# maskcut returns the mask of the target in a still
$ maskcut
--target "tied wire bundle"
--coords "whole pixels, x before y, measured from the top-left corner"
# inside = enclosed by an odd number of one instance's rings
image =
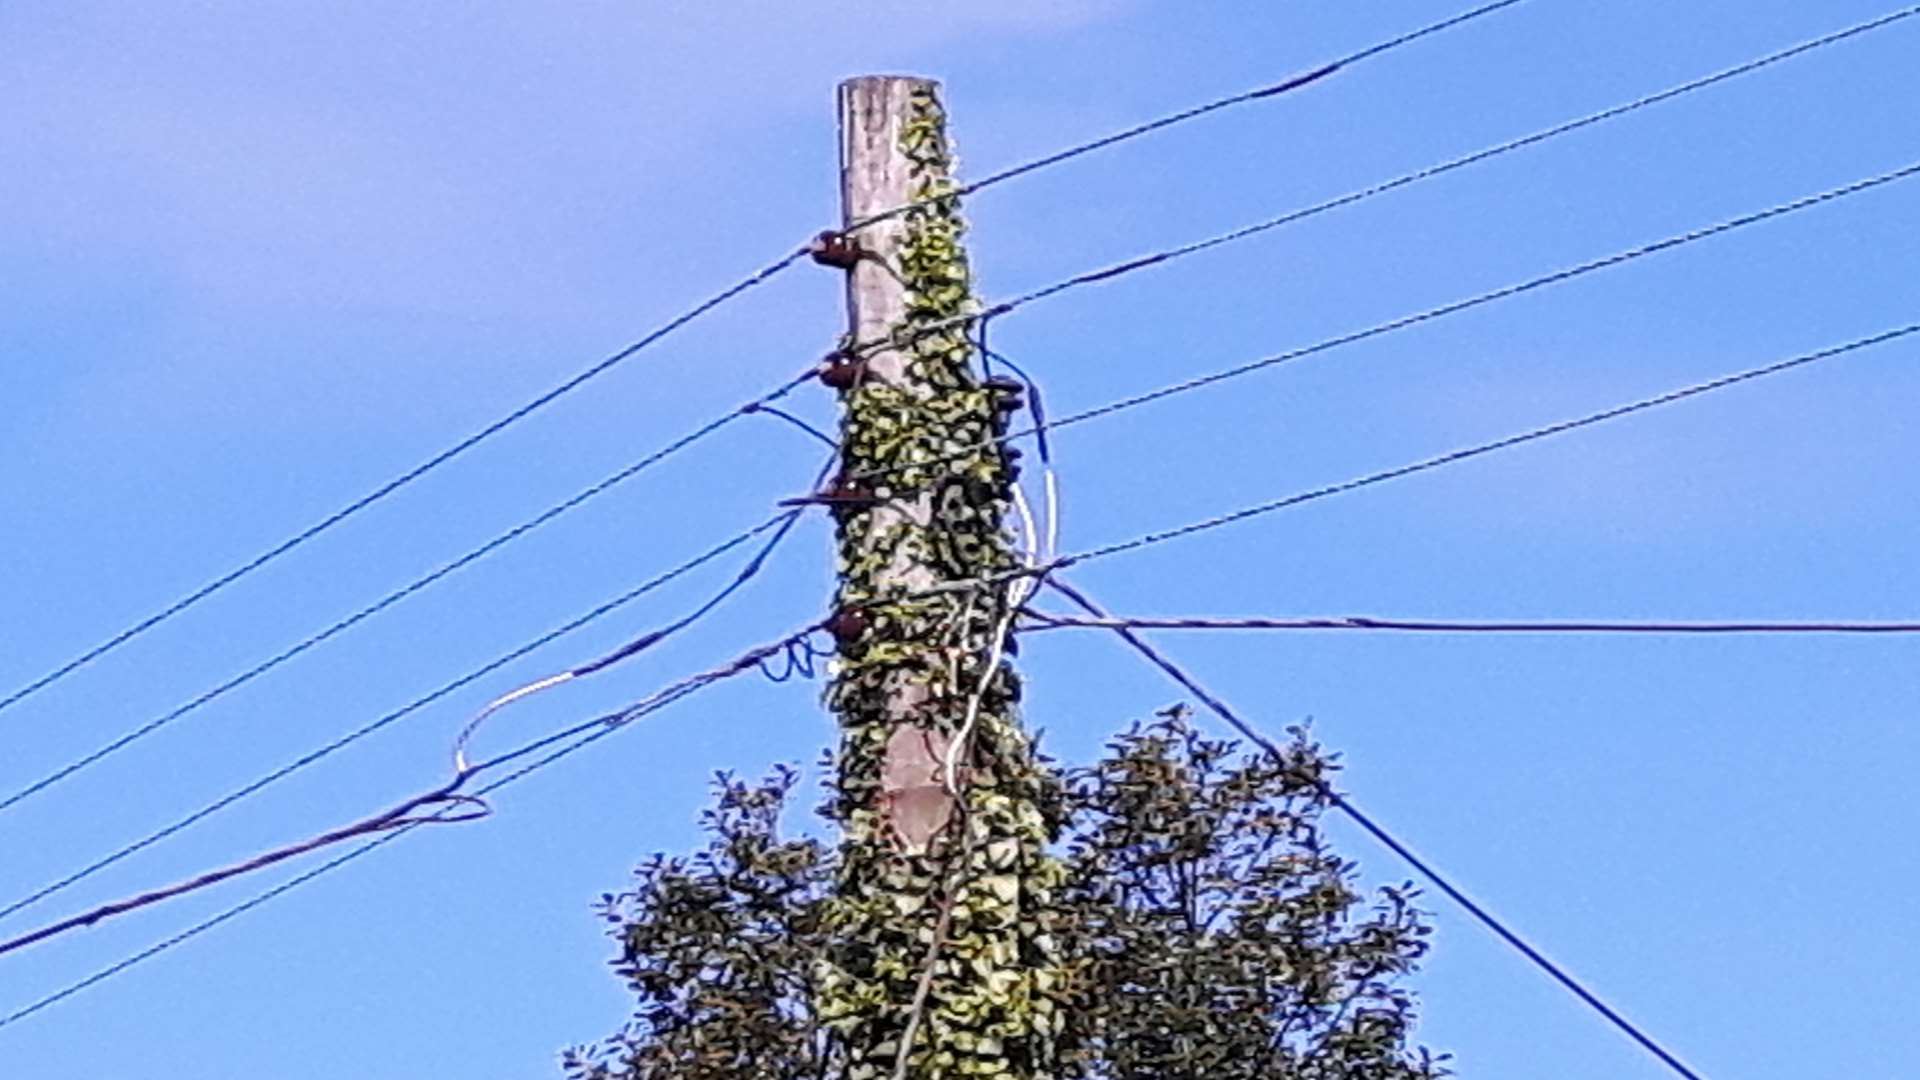
[[[748,671],[815,633],[817,622],[773,642],[756,647],[719,666],[684,679],[636,703],[533,740],[514,749],[477,762],[462,760],[452,777],[442,785],[409,798],[388,809],[318,835],[188,879],[177,884],[106,904],[0,943],[2,955],[71,931],[190,893],[356,837],[386,833],[372,843],[320,868],[324,871],[420,825],[475,821],[491,813],[486,796],[710,685]],[[468,795],[463,789],[473,779],[562,743],[566,744]],[[0,1020],[0,1026],[16,1021],[87,985],[88,981]],[[419,813],[437,807],[434,813]]]
[[[176,885],[112,903],[0,944],[0,955],[66,931],[194,891],[357,836],[449,820],[470,821],[488,812],[483,802],[460,793],[470,777],[516,759],[569,735],[603,725],[602,735],[633,717],[617,713],[532,743],[508,754],[476,763],[468,759],[465,748],[482,723],[503,708],[547,688],[594,674],[651,648],[705,618],[757,576],[797,523],[802,511],[790,510],[636,591],[641,592],[771,527],[772,533],[733,579],[705,602],[672,623],[639,636],[602,657],[516,689],[487,703],[454,739],[454,776],[445,784],[356,823],[196,877]],[[751,652],[721,669],[695,676],[642,703],[647,713],[705,686],[749,668],[762,668],[768,657],[790,652],[811,636],[813,627]],[[13,906],[11,912],[177,830],[342,745],[338,743],[289,766],[187,819]],[[417,819],[414,812],[435,805],[450,806],[458,803],[472,812],[449,818],[439,814]],[[830,456],[816,476],[816,484],[831,468],[838,455]]]

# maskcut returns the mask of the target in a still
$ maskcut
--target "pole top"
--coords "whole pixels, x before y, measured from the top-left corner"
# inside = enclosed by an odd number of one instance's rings
[[[840,84],[842,91],[851,91],[864,86],[895,83],[910,83],[933,87],[940,86],[939,80],[925,76],[902,74],[870,74],[844,79]]]

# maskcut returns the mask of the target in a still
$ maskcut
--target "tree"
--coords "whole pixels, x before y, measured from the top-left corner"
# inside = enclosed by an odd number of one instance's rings
[[[1176,707],[1112,739],[1102,759],[1081,769],[1054,770],[1047,807],[1056,851],[1068,870],[1057,914],[1074,1004],[1061,1037],[1063,1077],[1103,1080],[1229,1080],[1272,1076],[1312,1080],[1416,1080],[1446,1075],[1443,1060],[1409,1043],[1417,1002],[1405,983],[1426,952],[1430,927],[1410,884],[1360,892],[1356,865],[1332,853],[1321,832],[1325,783],[1337,765],[1297,727],[1279,760],[1203,736]],[[723,1077],[838,1078],[847,1065],[830,1029],[811,1014],[826,936],[821,925],[837,872],[834,847],[810,836],[783,837],[779,827],[799,774],[785,767],[757,783],[719,774],[714,807],[703,813],[706,846],[690,856],[649,858],[627,892],[604,895],[599,909],[620,949],[613,969],[639,997],[631,1023],[598,1045],[568,1050],[562,1064],[572,1080],[718,1080]]]

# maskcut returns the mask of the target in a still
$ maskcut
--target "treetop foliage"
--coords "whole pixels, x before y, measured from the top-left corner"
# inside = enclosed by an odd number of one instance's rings
[[[1356,865],[1332,853],[1322,834],[1323,784],[1337,766],[1296,727],[1280,760],[1202,735],[1178,707],[1115,737],[1092,765],[1058,771],[1054,848],[1069,870],[1055,919],[1072,975],[1074,1005],[1060,1039],[1065,1075],[1079,1080],[1426,1080],[1447,1075],[1443,1059],[1409,1043],[1417,1002],[1405,983],[1427,951],[1430,927],[1410,884],[1361,891]],[[688,857],[651,856],[626,892],[603,896],[599,909],[620,949],[613,967],[639,999],[631,1021],[607,1040],[562,1055],[569,1080],[838,1079],[846,1074],[845,1054],[813,1011],[826,940],[821,917],[839,871],[834,847],[810,836],[783,837],[779,826],[800,775],[783,766],[756,783],[718,774],[713,805],[701,815],[707,844]]]

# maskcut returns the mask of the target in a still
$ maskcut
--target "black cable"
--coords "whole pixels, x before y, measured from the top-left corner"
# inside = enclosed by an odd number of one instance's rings
[[[0,812],[147,736],[399,602],[635,476],[654,465],[709,436],[768,401],[781,397],[814,376],[811,370],[751,403],[725,414],[457,558],[416,579],[363,608],[166,713],[122,735],[0,801]]]
[[[799,519],[802,511],[796,508],[774,519],[781,522],[773,534],[727,585],[690,613],[664,627],[640,636],[600,658],[574,668],[567,673],[571,677],[580,677],[595,673],[653,646],[702,619],[752,580],[761,571],[766,561],[783,542]],[[839,456],[838,445],[833,443],[834,449],[814,477],[810,490],[816,490],[830,473]]]
[[[1198,241],[1128,259],[1117,264],[1074,276],[990,306],[979,318],[1006,313],[1075,288],[1109,280],[1289,225],[1565,135],[1735,78],[1919,15],[1920,5],[1913,5],[1675,86],[1508,141],[1348,193],[1335,198]]]
[[[1322,779],[1316,783],[1322,796],[1395,854],[1497,936],[1677,1074],[1689,1080],[1702,1078],[1638,1026],[1632,1023],[1459,888],[1432,866]],[[1209,708],[1214,713],[1282,765],[1288,760],[1280,748],[1164,655],[1127,627],[1113,628],[1131,646]],[[1046,583],[1097,618],[1108,618],[1107,613],[1077,590],[1053,578]]]
[[[0,811],[131,743],[342,631],[491,549],[508,538],[503,538],[492,545],[438,571],[290,649],[221,686],[117,740],[0,802]],[[969,187],[972,191],[1151,130],[1155,130],[1238,102],[1274,95],[1310,81],[1304,77],[1208,104],[1035,162],[995,174]],[[1330,65],[1324,73],[1518,2],[1514,0],[1503,0],[1378,45]],[[830,444],[833,440],[781,410],[769,409],[766,404],[805,380],[805,375],[735,413],[731,413],[666,452],[671,451],[748,411],[768,411],[799,425]]]
[[[1920,13],[1920,5],[1913,5],[1827,34],[1678,85],[1508,141],[1342,195],[1335,198],[1207,238],[1133,257],[1112,265],[1075,275],[986,306],[979,312],[960,315],[917,328],[909,341],[977,320],[983,328],[993,318],[1077,288],[1114,279],[1247,238],[1353,204],[1652,106],[1897,23]],[[851,348],[855,353],[900,344],[892,339],[857,343]]]
[[[1060,568],[1127,551],[1150,546],[1316,500],[1444,466],[1514,446],[1641,412],[1755,379],[1769,376],[1920,333],[1920,323],[1914,323],[1843,344],[1700,383],[1578,418],[1536,428],[1529,431],[1246,508],[1176,528],[1150,533],[1125,541],[1063,557],[1040,569]]]
[[[1920,622],[1776,621],[1705,622],[1701,621],[1511,621],[1407,619],[1366,616],[1302,617],[1160,617],[1086,618],[1060,615],[1030,609],[1023,613],[1035,621],[1019,630],[1023,633],[1056,629],[1119,629],[1261,631],[1371,631],[1458,634],[1624,634],[1685,636],[1704,635],[1827,634],[1882,635],[1920,634]]]
[[[327,862],[134,954],[58,991],[27,1005],[0,1019],[0,1027],[4,1027],[34,1014],[144,961],[271,900],[410,832],[417,825],[406,825],[384,834]]]
[[[135,623],[0,700],[0,712],[12,706],[287,553],[584,384],[694,320],[761,283],[807,256],[808,248],[801,247],[692,308],[623,349],[611,355],[411,469],[352,502],[286,540],[151,615]]]
[[[294,549],[601,374],[701,316],[781,272],[809,255],[812,248],[803,245],[666,323],[645,336],[279,544],[0,699],[0,712],[9,708]],[[1236,104],[1276,96],[1381,53],[1520,2],[1516,0],[1500,0],[1362,50],[1310,72],[1265,87],[1224,98],[1015,166],[940,196],[945,199],[961,196]],[[910,203],[846,226],[848,232],[899,215],[919,203]]]
[[[821,429],[794,414],[770,405],[756,404],[750,411],[771,415],[808,434],[837,452],[839,448],[838,442]]]
[[[774,644],[754,649],[729,664],[682,681],[637,704],[530,742],[515,750],[480,763],[442,791],[450,791],[458,780],[518,759],[573,736],[574,741],[479,789],[466,799],[479,800],[611,734],[638,719],[674,703],[714,683],[751,668],[786,645],[813,633],[817,626],[811,626]],[[451,805],[433,816],[406,821],[381,835],[252,898],[200,922],[83,979],[0,1018],[1,1029],[95,985],[350,862],[424,824],[454,816],[457,808]]]
[[[692,611],[664,627],[647,633],[594,660],[571,669],[569,674],[576,677],[593,674],[654,646],[705,617],[745,585],[760,572],[768,558],[786,537],[799,519],[799,511],[788,511],[774,533],[730,582]]]
[[[82,928],[270,867],[286,860],[360,836],[410,825],[452,820],[476,820],[492,813],[482,793],[467,795],[460,791],[477,774],[595,727],[597,738],[635,716],[719,679],[729,677],[757,664],[796,640],[792,637],[756,650],[720,668],[689,678],[636,705],[534,741],[514,751],[474,766],[459,762],[452,778],[439,786],[409,798],[388,809],[315,836],[202,873],[181,882],[106,904],[0,942],[0,956]],[[433,805],[459,814],[450,819],[445,812],[418,818],[416,812]],[[471,724],[460,736],[463,743],[474,728]]]
[[[1040,387],[1024,368],[999,351],[988,347],[985,335],[986,325],[983,321],[979,345],[984,360],[996,360],[1009,368],[1025,385],[1033,422],[1031,429],[1036,438],[1036,446],[1039,458],[1045,464],[1052,464],[1047,418]]]
[[[993,173],[978,181],[851,222],[840,231],[849,233],[896,217],[915,207],[932,202],[966,196],[1007,180],[1062,163],[1070,159],[1239,104],[1273,97],[1305,87],[1354,64],[1516,4],[1521,0],[1498,0],[1375,44],[1331,62],[1264,87],[1230,95]]]
[[[669,570],[384,715],[363,726],[255,780],[200,809],[48,885],[0,910],[0,919],[12,915],[132,855],[166,839],[476,681],[509,664],[585,626],[774,528],[784,532],[792,523],[795,514],[789,510],[729,538]]]
[[[1890,171],[1682,233],[1496,289],[1374,325],[1305,346],[1162,387],[1048,421],[1046,427],[1053,430],[1131,409],[1148,403],[1406,329],[1714,237],[1816,207],[1920,174],[1920,161]],[[864,471],[848,479],[866,480],[955,460],[991,446],[1036,434],[1041,428],[1037,424],[949,454]],[[987,315],[1002,313],[990,308]]]

